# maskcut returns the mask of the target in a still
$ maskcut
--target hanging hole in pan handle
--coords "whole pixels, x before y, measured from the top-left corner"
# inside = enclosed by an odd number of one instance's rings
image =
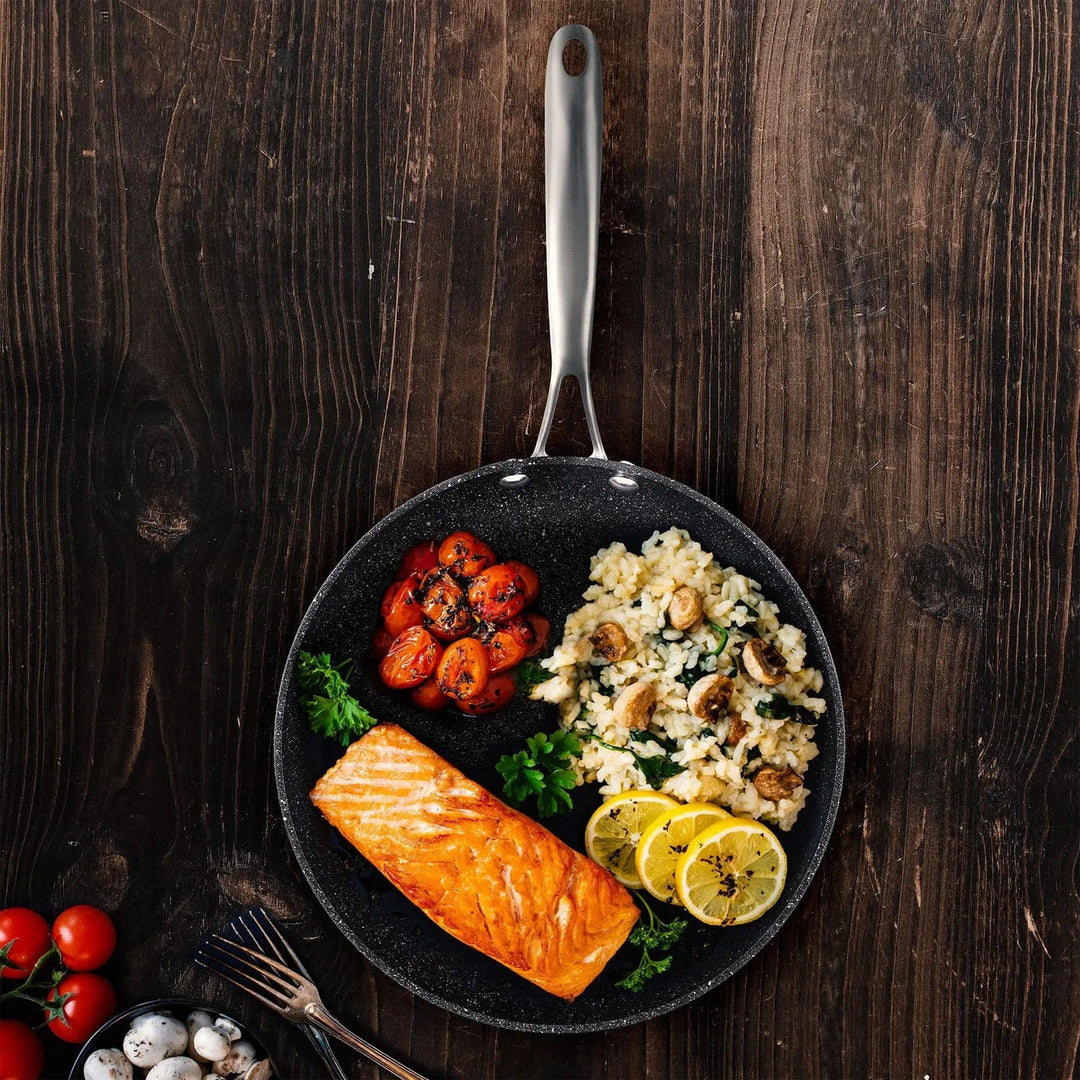
[[[578,77],[584,72],[587,61],[587,52],[584,44],[579,38],[575,37],[568,40],[562,52],[562,61],[565,72],[572,77]]]

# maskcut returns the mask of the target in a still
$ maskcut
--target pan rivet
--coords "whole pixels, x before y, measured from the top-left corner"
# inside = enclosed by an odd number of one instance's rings
[[[501,486],[512,488],[517,488],[525,486],[529,481],[529,477],[523,473],[513,473],[502,477],[499,482]]]
[[[620,474],[613,474],[609,479],[609,484],[618,490],[623,491],[632,491],[638,489],[639,485],[638,482],[630,477]]]

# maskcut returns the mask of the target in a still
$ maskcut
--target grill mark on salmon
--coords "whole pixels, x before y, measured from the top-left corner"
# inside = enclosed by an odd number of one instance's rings
[[[328,821],[430,919],[450,934],[551,993],[572,1001],[593,981],[628,936],[640,914],[630,895],[608,872],[562,842],[540,824],[510,808],[397,725],[383,723],[365,733],[317,783],[310,797]]]

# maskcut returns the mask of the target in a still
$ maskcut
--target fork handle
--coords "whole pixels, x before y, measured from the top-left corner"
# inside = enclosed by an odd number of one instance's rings
[[[310,1022],[352,1048],[401,1080],[426,1080],[423,1076],[409,1068],[351,1031],[342,1024],[319,1002],[313,1002],[304,1007],[304,1012]]]

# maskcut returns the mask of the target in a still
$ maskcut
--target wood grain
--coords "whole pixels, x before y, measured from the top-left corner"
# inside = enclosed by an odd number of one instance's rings
[[[6,603],[0,685],[0,899],[51,909],[88,899],[115,911],[123,939],[112,974],[129,1001],[172,990],[227,1000],[265,1027],[287,1076],[317,1075],[303,1042],[190,968],[186,953],[202,931],[258,897],[289,922],[332,1002],[360,1029],[432,1075],[581,1077],[1070,1076],[1080,1046],[1078,642],[1078,140],[1074,6],[795,0],[373,2],[55,0],[0,8],[0,584]],[[692,1007],[609,1038],[538,1038],[480,1028],[414,1000],[350,951],[316,908],[286,847],[268,763],[271,715],[281,659],[307,601],[352,540],[397,503],[442,477],[530,448],[547,384],[542,195],[542,75],[549,35],[570,19],[593,27],[605,61],[606,125],[594,380],[607,449],[695,485],[741,515],[779,553],[810,593],[838,654],[851,728],[847,790],[827,866],[778,940],[738,976]],[[568,392],[552,445],[567,452],[586,447],[578,406]]]

